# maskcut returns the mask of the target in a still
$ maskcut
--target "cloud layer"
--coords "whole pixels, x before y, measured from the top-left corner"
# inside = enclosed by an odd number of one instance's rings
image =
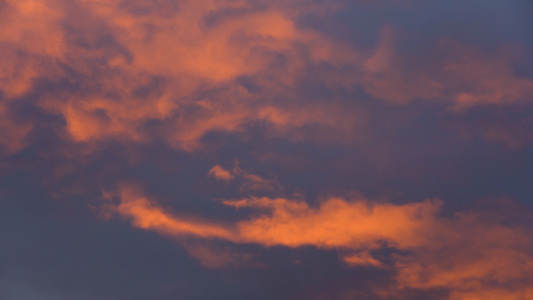
[[[531,5],[528,1],[437,1],[199,0],[0,0],[0,238],[5,246],[0,253],[0,298],[5,299],[440,299],[533,299],[533,241],[531,237],[533,118],[533,51]]]
[[[147,142],[160,137],[176,148],[191,151],[199,148],[203,137],[210,132],[242,132],[249,124],[266,123],[273,134],[292,139],[331,140],[344,141],[347,136],[362,136],[366,122],[365,109],[337,100],[334,95],[309,100],[303,86],[318,82],[333,91],[361,89],[377,100],[404,104],[418,99],[449,102],[453,109],[463,110],[476,105],[527,103],[533,88],[533,80],[515,75],[513,66],[521,56],[519,48],[510,46],[488,52],[478,47],[444,37],[432,44],[421,59],[399,47],[402,34],[390,25],[383,25],[374,46],[361,46],[328,36],[325,32],[301,26],[297,20],[325,9],[338,10],[338,4],[309,6],[306,2],[285,3],[253,3],[246,1],[168,1],[146,2],[66,1],[6,1],[1,35],[4,68],[0,87],[5,98],[1,112],[4,119],[11,120],[8,113],[10,104],[25,96],[33,95],[36,107],[63,118],[65,137],[79,143],[106,140],[123,140]],[[3,142],[8,149],[19,149],[32,124],[16,124],[14,120],[2,123],[3,130],[18,131],[18,141]],[[320,130],[303,130],[316,125]]]
[[[439,216],[441,201],[429,201],[400,204],[380,203],[358,198],[353,199],[331,198],[324,200],[317,208],[310,207],[306,202],[281,198],[248,198],[241,200],[224,201],[224,204],[238,208],[251,208],[260,212],[234,224],[214,223],[206,220],[175,216],[141,195],[136,195],[131,187],[122,187],[120,194],[120,203],[107,209],[131,220],[133,226],[180,240],[193,239],[219,239],[234,243],[257,244],[265,247],[282,246],[293,248],[305,246],[337,250],[345,263],[352,266],[370,266],[395,270],[397,285],[390,291],[380,291],[386,295],[399,288],[414,288],[423,290],[444,289],[449,292],[449,299],[480,299],[497,296],[506,299],[527,299],[532,297],[533,246],[533,240],[530,235],[532,222],[523,224],[512,220],[498,219],[496,211],[462,212],[450,217]],[[210,251],[208,255],[197,251],[207,251],[207,248],[190,248],[191,255],[212,266],[221,267],[232,262],[231,258],[224,254],[214,257]],[[393,250],[383,262],[372,255],[373,251],[386,248]]]

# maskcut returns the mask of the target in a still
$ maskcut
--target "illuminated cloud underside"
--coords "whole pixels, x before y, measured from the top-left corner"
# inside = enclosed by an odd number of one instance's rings
[[[483,104],[510,104],[524,102],[533,91],[533,80],[514,76],[511,67],[517,50],[504,49],[492,54],[483,53],[479,48],[444,38],[435,46],[433,64],[408,66],[401,63],[405,58],[394,49],[395,30],[388,25],[383,28],[376,46],[372,49],[360,49],[315,30],[298,27],[294,20],[300,10],[304,13],[326,9],[328,5],[310,6],[296,3],[296,8],[276,2],[265,4],[259,11],[248,1],[180,1],[179,5],[171,1],[150,2],[90,1],[8,1],[4,5],[0,38],[3,54],[0,87],[8,104],[35,91],[36,80],[56,82],[66,79],[77,90],[40,92],[36,104],[48,112],[61,115],[65,121],[66,137],[80,143],[112,139],[148,142],[154,137],[144,129],[147,124],[156,120],[161,122],[163,138],[176,148],[192,151],[201,147],[201,138],[210,131],[241,132],[244,125],[256,122],[269,122],[273,133],[292,139],[330,140],[345,141],[347,136],[354,137],[361,136],[365,122],[365,111],[327,98],[307,105],[298,93],[298,84],[314,69],[328,66],[316,78],[332,89],[349,89],[360,87],[378,100],[405,103],[420,98],[430,101],[448,101],[456,111]],[[20,130],[17,139],[1,140],[8,149],[20,149],[27,130]],[[330,130],[305,135],[295,129],[315,124]],[[244,88],[238,81],[243,77],[251,78],[259,93]],[[31,128],[31,124],[12,125],[9,120],[1,124],[5,128],[20,127]],[[10,120],[4,107],[0,112],[4,119]],[[281,104],[276,98],[289,99]],[[236,12],[228,17],[223,12]]]
[[[133,226],[181,240],[192,238],[226,240],[235,243],[259,244],[266,247],[283,246],[294,248],[308,245],[324,249],[336,249],[343,253],[342,261],[354,267],[365,266],[396,269],[397,286],[391,289],[410,287],[420,289],[448,288],[451,292],[450,299],[483,299],[497,295],[506,299],[530,299],[533,295],[533,240],[530,234],[531,228],[520,224],[501,225],[495,217],[495,212],[472,212],[460,213],[450,218],[438,217],[441,201],[429,201],[400,205],[375,202],[364,199],[354,199],[330,198],[322,202],[319,207],[312,208],[305,202],[280,198],[250,198],[223,202],[238,209],[246,206],[263,212],[234,224],[216,224],[206,220],[175,216],[141,195],[131,187],[123,187],[120,193],[120,204],[107,209],[130,219]],[[222,267],[232,263],[232,259],[225,254],[216,256],[205,248],[190,248],[191,255],[211,267]],[[407,253],[393,255],[393,264],[387,266],[371,255],[369,251],[381,249],[387,246]]]
[[[428,177],[446,175],[441,186],[463,186],[462,178],[483,178],[484,174],[460,174],[461,159],[484,172],[491,169],[469,157],[491,160],[506,156],[497,167],[503,175],[516,171],[522,178],[482,184],[502,186],[494,200],[530,181],[527,165],[515,157],[527,160],[533,143],[531,108],[533,104],[533,77],[517,69],[526,69],[530,46],[506,41],[487,47],[488,41],[471,41],[438,32],[419,45],[405,41],[422,37],[396,19],[380,22],[376,31],[363,34],[343,23],[341,15],[354,4],[374,12],[384,7],[409,10],[423,1],[207,0],[8,0],[0,2],[0,174],[8,179],[0,185],[0,198],[26,199],[28,186],[40,184],[35,190],[56,206],[83,207],[91,211],[91,220],[122,220],[133,232],[154,231],[182,247],[206,269],[244,268],[269,269],[259,254],[241,250],[248,245],[267,252],[277,247],[294,251],[307,247],[326,253],[335,252],[342,267],[387,273],[365,294],[367,298],[404,299],[407,292],[433,292],[443,299],[533,299],[533,225],[528,220],[529,209],[505,202],[496,208],[452,203],[451,212],[443,208],[455,199],[397,201],[393,177],[403,184],[407,180],[417,188]],[[178,183],[172,192],[165,190],[166,179],[180,172],[195,179]],[[366,185],[377,197],[354,196],[367,177],[378,183]],[[196,185],[197,198],[180,194],[184,185]],[[208,205],[218,205],[239,216],[216,212]],[[443,189],[438,184],[419,187],[422,192]],[[481,189],[475,180],[471,189],[462,190],[467,196]],[[187,196],[192,199],[182,212],[178,207]],[[424,122],[439,126],[419,129]],[[346,181],[353,181],[354,187],[346,188]]]

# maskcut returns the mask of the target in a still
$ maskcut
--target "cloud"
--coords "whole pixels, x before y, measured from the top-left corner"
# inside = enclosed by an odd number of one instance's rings
[[[366,59],[363,65],[365,71],[360,79],[356,80],[368,93],[377,98],[397,103],[404,104],[417,99],[451,102],[453,110],[460,112],[474,106],[491,104],[501,105],[531,102],[530,96],[533,90],[533,80],[518,76],[514,70],[514,64],[522,57],[520,49],[511,47],[502,47],[493,53],[488,53],[479,47],[458,42],[444,36],[428,51],[422,54],[427,57],[421,59],[396,50],[395,40],[401,37],[391,26],[385,26],[381,33],[379,41],[372,55]]]
[[[234,178],[234,176],[227,170],[223,168],[219,165],[215,165],[208,173],[208,176],[211,176],[218,180],[229,181],[233,180]]]
[[[192,257],[199,261],[202,266],[208,268],[241,268],[245,267],[264,268],[265,265],[255,262],[254,259],[256,255],[246,252],[239,252],[228,246],[223,246],[198,241],[194,242],[189,241],[182,243],[183,246]]]
[[[231,240],[235,239],[234,233],[230,230],[219,224],[212,224],[208,222],[185,217],[183,219],[173,216],[162,209],[153,202],[143,197],[139,197],[135,189],[127,186],[123,186],[120,192],[121,203],[112,210],[119,214],[131,218],[133,225],[140,228],[155,230],[160,233],[175,236],[194,236],[204,238],[215,238]]]
[[[131,218],[133,225],[138,228],[154,230],[165,235],[223,239],[239,243],[257,243],[268,247],[279,245],[294,247],[309,245],[325,248],[345,248],[352,249],[381,247],[381,241],[402,248],[409,248],[418,245],[424,229],[431,223],[440,204],[436,201],[399,205],[371,203],[363,199],[349,201],[339,198],[328,199],[318,208],[310,208],[306,202],[289,200],[282,198],[273,199],[267,198],[251,198],[240,200],[226,201],[222,203],[237,208],[248,207],[265,211],[265,214],[242,221],[232,225],[215,224],[199,219],[190,219],[179,217],[165,211],[152,201],[140,195],[129,187],[122,187],[120,194],[121,203],[112,209],[120,215]]]
[[[360,251],[356,253],[351,254],[343,256],[343,261],[348,264],[352,266],[367,266],[380,267],[384,267],[383,263],[378,260],[371,255],[368,250],[363,250],[365,251]]]
[[[250,208],[258,212],[232,224],[180,217],[162,209],[145,197],[132,195],[128,189],[122,189],[120,204],[114,208],[114,212],[130,219],[134,227],[152,231],[181,240],[189,238],[227,241],[237,244],[257,244],[265,247],[282,246],[293,248],[308,246],[339,251],[342,261],[351,266],[366,266],[396,270],[396,284],[391,289],[411,288],[428,291],[442,289],[450,291],[450,299],[479,299],[491,293],[512,299],[526,299],[531,293],[533,262],[533,241],[528,233],[531,229],[530,225],[508,220],[492,211],[461,212],[451,217],[439,216],[441,201],[429,201],[400,204],[374,202],[361,198],[350,199],[328,198],[317,207],[311,207],[305,201],[280,198],[250,198],[222,202],[236,208]],[[204,245],[190,253],[208,267],[221,267],[235,261],[227,248],[217,255],[216,247],[209,249]],[[400,252],[390,254],[391,263],[374,256],[374,250],[395,249]]]
[[[304,289],[314,297],[316,278],[328,278],[331,289],[365,278],[375,294],[337,292],[347,297],[416,299],[405,294],[438,295],[450,299],[533,299],[533,244],[527,208],[514,214],[500,208],[459,210],[462,200],[509,194],[528,201],[531,167],[527,161],[532,139],[533,78],[528,70],[529,45],[512,44],[513,38],[481,42],[468,36],[489,29],[472,26],[464,35],[453,35],[445,23],[418,29],[434,16],[430,12],[462,2],[426,5],[423,1],[371,0],[71,0],[0,0],[0,202],[10,224],[18,213],[42,224],[55,224],[57,218],[66,218],[42,232],[22,217],[20,230],[6,231],[10,252],[20,255],[10,266],[1,276],[0,285],[16,284],[6,295],[54,296],[62,280],[65,299],[94,284],[86,275],[71,276],[72,262],[45,258],[63,242],[96,270],[103,257],[116,263],[116,274],[127,273],[126,286],[162,262],[165,266],[180,254],[168,245],[178,244],[200,263],[188,266],[206,278],[203,268],[262,268],[261,276],[276,276],[272,283],[262,277],[260,287],[269,290],[264,298],[287,298],[287,291],[273,291],[292,284],[290,295]],[[123,264],[124,250],[148,236],[147,247],[132,255],[157,257],[143,265]],[[195,298],[158,282],[145,298]],[[192,272],[180,265],[180,274],[162,272],[159,278],[186,285]],[[123,287],[109,280],[110,299],[138,290],[117,291]],[[137,235],[112,217],[118,217],[151,234]],[[322,273],[323,267],[329,270],[311,280],[285,271]],[[92,236],[107,236],[101,255]],[[134,184],[119,185],[126,179],[144,183],[148,189],[141,192]],[[107,221],[101,227],[87,210],[87,206]],[[75,242],[61,230],[74,231],[86,240]],[[271,288],[283,280],[276,272],[299,279]],[[469,24],[486,24],[468,11]],[[446,20],[466,18],[454,13],[442,12]],[[373,200],[401,194],[395,203]],[[42,276],[58,263],[61,274]],[[28,250],[27,245],[47,245],[47,251]],[[353,189],[364,191],[371,199],[347,193]],[[35,236],[56,237],[57,242],[33,240]],[[513,34],[502,25],[500,36]],[[122,243],[130,233],[135,243]],[[103,299],[97,290],[89,298]],[[24,225],[39,230],[26,233]],[[104,200],[101,210],[93,201]],[[253,169],[245,170],[245,162],[252,163]],[[257,286],[248,290],[257,295]]]
[[[0,73],[0,90],[9,98],[18,97],[28,92],[31,88],[35,79],[42,77],[54,78],[62,73],[57,65],[58,60],[63,56],[65,47],[64,40],[64,34],[61,27],[61,19],[63,15],[63,10],[57,1],[38,1],[30,0],[14,1],[8,0],[2,7],[0,26],[0,62],[2,66]]]
[[[9,42],[14,53],[23,49],[42,50],[32,54],[31,59],[14,57],[8,59],[11,65],[34,60],[39,66],[29,66],[28,75],[16,75],[19,69],[6,69],[5,80],[21,77],[21,83],[6,82],[2,89],[9,98],[32,91],[34,79],[62,80],[70,86],[57,91],[39,91],[38,106],[50,113],[62,115],[66,123],[65,130],[72,140],[83,143],[113,139],[148,142],[155,137],[145,130],[148,123],[159,122],[162,126],[158,135],[177,148],[191,151],[199,148],[202,137],[209,132],[240,132],[245,125],[256,122],[265,122],[273,125],[273,133],[292,136],[292,129],[316,124],[345,132],[351,132],[358,121],[334,121],[344,108],[329,104],[316,104],[291,108],[277,105],[272,99],[293,89],[309,64],[333,61],[340,63],[354,51],[329,40],[318,32],[297,27],[291,13],[286,13],[279,4],[273,3],[260,10],[247,1],[203,1],[201,5],[194,1],[182,1],[177,5],[170,1],[147,2],[138,0],[129,2],[101,1],[78,1],[67,4],[60,1],[28,2],[33,8],[29,10],[42,16],[42,26],[35,28],[29,22],[13,23],[11,29],[29,32],[31,40],[15,39],[8,29],[2,38]],[[272,91],[255,95],[238,82],[243,78],[250,78],[255,86]],[[5,13],[15,19],[27,13],[19,5]],[[41,41],[40,35],[55,38],[36,48],[34,40]],[[60,7],[48,16],[48,6]],[[21,85],[19,93],[9,90]]]
[[[442,220],[429,230],[433,231],[432,238],[415,250],[414,254],[399,259],[397,264],[399,268],[398,279],[400,284],[421,289],[431,289],[446,288],[451,290],[450,299],[482,299],[490,295],[502,297],[501,299],[528,299],[532,295],[531,284],[533,280],[531,273],[533,269],[533,241],[529,233],[531,229],[531,224],[521,224],[512,219],[512,214],[501,220],[502,215],[495,212],[464,212],[449,220]]]
[[[267,179],[255,174],[252,174],[241,168],[238,161],[236,161],[232,169],[228,170],[224,169],[220,165],[216,165],[208,172],[208,176],[211,176],[218,180],[226,181],[228,182],[233,180],[238,179],[240,187],[239,190],[242,193],[250,194],[256,192],[282,192],[283,188],[276,178]]]
[[[334,38],[319,29],[303,26],[300,20],[311,14],[319,16],[321,11],[335,12],[342,8],[343,2],[274,1],[270,2],[236,1],[120,1],[82,0],[69,2],[58,0],[34,1],[8,1],[4,4],[0,34],[1,51],[0,90],[8,103],[35,94],[34,105],[48,114],[61,117],[65,123],[58,135],[75,142],[85,144],[111,141],[146,143],[162,140],[179,150],[196,151],[204,148],[203,139],[209,132],[241,133],[258,124],[266,128],[271,136],[280,136],[294,142],[304,141],[345,143],[364,139],[368,118],[364,108],[337,95],[344,91],[361,89],[376,99],[403,104],[419,99],[449,103],[452,109],[459,112],[474,106],[527,103],[533,91],[533,80],[515,75],[512,66],[521,56],[519,50],[501,46],[499,51],[489,53],[480,48],[443,37],[418,58],[400,49],[397,41],[403,37],[393,25],[384,25],[374,47],[361,46]],[[317,84],[328,91],[324,96],[310,96],[304,87]],[[21,124],[21,128],[12,130],[28,134],[32,125]],[[489,132],[488,139],[503,140],[499,132]],[[17,122],[6,121],[1,127],[16,126]],[[22,149],[21,142],[9,149]]]
[[[250,241],[268,246],[281,245],[292,247],[311,245],[323,248],[348,248],[352,249],[381,247],[380,242],[387,242],[402,248],[407,248],[417,244],[423,229],[431,219],[439,204],[435,202],[414,203],[401,206],[386,204],[374,204],[363,200],[348,202],[344,199],[336,198],[327,199],[317,210],[309,207],[307,203],[292,201],[285,199],[254,198],[224,203],[238,208],[243,207],[251,207],[265,209],[272,213],[241,222],[237,226],[245,241]]]
[[[137,141],[145,141],[150,138],[143,133],[143,128],[147,122],[158,120],[164,123],[164,138],[175,147],[191,151],[199,147],[200,140],[208,131],[237,132],[242,130],[242,126],[251,122],[265,121],[281,128],[317,123],[340,128],[337,124],[324,120],[322,110],[332,110],[324,106],[295,111],[287,110],[270,103],[267,95],[253,95],[238,83],[240,77],[259,77],[254,81],[262,87],[279,91],[294,85],[299,73],[304,71],[307,57],[299,49],[300,45],[309,50],[310,58],[319,61],[331,59],[334,55],[331,51],[333,44],[315,32],[298,29],[293,20],[275,5],[270,5],[264,10],[257,10],[247,1],[205,1],[200,5],[193,1],[181,1],[177,10],[170,7],[166,15],[161,15],[157,7],[171,5],[169,1],[151,4],[138,1],[125,7],[121,2],[81,1],[78,6],[88,13],[89,25],[78,21],[68,20],[81,29],[73,32],[74,38],[93,44],[89,48],[74,44],[73,48],[80,51],[78,55],[70,57],[66,63],[81,75],[75,81],[83,87],[91,87],[92,95],[67,94],[65,101],[46,101],[46,107],[64,116],[67,123],[66,128],[74,140],[84,142],[105,139],[124,138]],[[111,40],[100,45],[88,39],[93,32],[83,32],[83,26],[93,26],[93,22],[101,22],[105,33]],[[141,5],[146,13],[138,15],[134,5]],[[94,58],[103,63],[98,65],[93,64]],[[93,38],[106,38],[104,34]],[[213,17],[217,21],[207,22]]]

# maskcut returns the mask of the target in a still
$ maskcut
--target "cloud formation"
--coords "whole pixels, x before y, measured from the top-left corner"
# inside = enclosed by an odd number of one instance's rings
[[[376,99],[404,104],[418,99],[449,102],[454,109],[461,111],[477,105],[527,103],[533,90],[533,80],[515,75],[513,65],[521,54],[508,46],[489,54],[477,47],[443,37],[426,52],[422,61],[400,48],[397,42],[403,36],[391,25],[384,25],[374,47],[358,46],[329,36],[319,30],[300,25],[299,19],[323,10],[339,10],[339,3],[309,5],[304,1],[275,2],[225,1],[91,1],[5,1],[0,36],[3,51],[0,87],[6,104],[34,94],[36,106],[65,120],[64,136],[76,142],[86,143],[109,140],[145,142],[162,139],[178,149],[192,151],[202,149],[202,139],[210,132],[240,133],[252,124],[267,124],[271,134],[298,141],[311,140],[315,142],[357,140],[363,136],[367,118],[363,107],[337,100],[333,94],[311,100],[303,91],[303,86],[318,82],[332,91],[361,89]],[[18,124],[5,114],[4,130]],[[23,124],[16,129],[22,135],[29,133],[31,125]]]
[[[246,194],[262,192],[262,193],[269,192],[282,192],[283,188],[279,182],[274,178],[267,179],[255,174],[252,174],[241,168],[237,160],[229,171],[219,165],[215,165],[208,173],[208,176],[213,177],[217,180],[220,180],[228,182],[237,179],[240,186],[239,189],[240,192]]]
[[[112,209],[118,214],[131,220],[133,226],[146,230],[152,230],[167,236],[180,239],[192,238],[225,240],[234,243],[257,244],[265,247],[282,246],[293,248],[308,246],[339,251],[343,261],[352,266],[369,266],[395,269],[397,285],[392,289],[412,288],[421,290],[444,289],[449,291],[451,299],[481,299],[489,295],[499,295],[506,299],[527,299],[531,296],[533,279],[530,275],[533,269],[533,241],[530,236],[531,224],[511,223],[495,218],[495,212],[462,212],[450,217],[439,216],[441,201],[429,201],[400,204],[379,203],[360,198],[353,199],[329,198],[316,207],[311,207],[305,202],[280,198],[253,198],[225,201],[224,204],[238,208],[251,208],[260,212],[233,224],[215,224],[206,220],[182,218],[160,208],[148,199],[132,197],[128,189],[122,189],[120,204]],[[220,258],[203,246],[198,252],[193,248],[191,254],[214,266],[223,265],[224,260],[230,259],[227,252]],[[390,254],[392,262],[387,264],[372,255],[373,251],[385,248],[403,252]]]
[[[347,48],[343,49],[317,32],[297,28],[294,20],[275,3],[259,10],[246,1],[182,1],[178,4],[171,1],[147,2],[79,1],[68,3],[60,1],[27,1],[23,2],[7,2],[4,21],[17,20],[5,26],[0,38],[6,50],[2,89],[7,99],[15,99],[32,92],[38,79],[70,86],[61,93],[39,93],[38,105],[50,113],[62,115],[66,123],[65,129],[73,141],[86,142],[109,139],[123,139],[137,141],[149,141],[152,132],[145,132],[148,122],[161,122],[163,138],[178,148],[192,150],[199,145],[200,139],[210,131],[234,132],[251,122],[267,122],[273,124],[278,132],[315,123],[350,132],[356,122],[350,121],[339,124],[331,118],[343,108],[318,103],[301,108],[279,107],[272,99],[294,87],[308,65],[337,59],[339,51],[352,52]],[[246,78],[260,89],[272,89],[269,93],[257,94],[238,82]]]
[[[212,298],[257,299],[533,299],[533,244],[530,221],[533,132],[533,67],[530,6],[526,1],[487,1],[305,0],[0,0],[0,238],[5,246],[0,253],[0,287],[10,287],[0,297],[44,297],[52,299],[208,299]],[[508,199],[521,204],[500,203],[491,207],[488,199]]]

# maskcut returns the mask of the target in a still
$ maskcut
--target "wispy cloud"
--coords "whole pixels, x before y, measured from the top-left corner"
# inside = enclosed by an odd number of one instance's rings
[[[143,196],[132,197],[128,189],[122,189],[120,205],[113,208],[114,212],[131,220],[133,226],[146,230],[152,230],[172,238],[218,239],[240,244],[257,244],[265,247],[282,246],[293,248],[308,246],[339,251],[342,261],[351,266],[368,266],[393,270],[396,274],[396,285],[388,288],[390,293],[407,287],[424,290],[445,289],[450,292],[450,299],[479,298],[495,293],[507,299],[527,299],[531,293],[533,262],[533,240],[530,236],[531,224],[501,220],[495,211],[480,212],[470,211],[462,212],[450,217],[440,216],[441,200],[395,204],[376,202],[361,198],[351,199],[329,198],[316,207],[310,207],[306,202],[281,198],[248,198],[241,200],[224,201],[224,204],[238,208],[251,208],[259,212],[233,224],[223,223],[216,224],[206,220],[181,217],[162,209]],[[231,252],[223,252],[218,257],[216,249],[204,248],[200,251],[193,250],[192,255],[201,259],[207,265],[218,266],[230,262]],[[392,262],[381,261],[372,255],[373,251],[387,248],[402,252],[389,254]]]

